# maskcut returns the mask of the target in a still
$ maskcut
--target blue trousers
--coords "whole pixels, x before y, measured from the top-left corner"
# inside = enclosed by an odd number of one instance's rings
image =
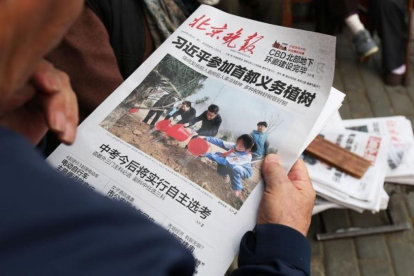
[[[235,190],[243,190],[242,179],[247,179],[251,177],[252,173],[252,171],[247,169],[242,166],[238,165],[232,166],[227,166],[219,164],[217,164],[217,171],[220,175],[224,176],[229,175],[231,181],[232,189]]]

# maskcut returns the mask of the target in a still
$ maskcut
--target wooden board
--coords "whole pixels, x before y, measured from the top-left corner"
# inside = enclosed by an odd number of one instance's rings
[[[304,151],[316,157],[320,160],[356,178],[360,179],[365,173],[371,165],[370,161],[363,158],[319,136],[318,135]]]

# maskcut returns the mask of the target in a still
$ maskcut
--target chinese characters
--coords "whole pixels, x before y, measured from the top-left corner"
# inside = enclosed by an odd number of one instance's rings
[[[280,80],[271,78],[244,66],[233,63],[216,56],[214,56],[196,46],[179,35],[176,40],[171,43],[175,45],[175,47],[183,51],[187,56],[198,59],[198,63],[205,62],[207,67],[216,69],[223,74],[230,76],[248,85],[253,85],[266,91],[271,92],[288,100],[305,106],[309,108],[316,97],[316,93],[312,93],[306,90],[303,90],[298,87],[286,83]],[[309,59],[305,62],[311,62]]]
[[[226,23],[222,26],[215,26],[210,23],[211,19],[204,14],[198,18],[194,18],[193,22],[188,25],[197,30],[201,31],[205,31],[205,35],[218,40],[223,40],[222,44],[227,46],[228,48],[235,49],[240,52],[246,52],[252,54],[257,45],[254,45],[265,37],[260,35],[256,32],[250,35],[244,36],[244,32],[243,28],[239,28],[238,30],[228,31],[228,24]]]
[[[168,181],[159,177],[156,173],[152,172],[147,168],[134,160],[132,160],[126,155],[122,155],[121,152],[113,148],[107,144],[102,144],[99,149],[99,151],[94,151],[93,155],[102,160],[129,178],[134,175],[133,181],[141,185],[153,194],[163,200],[168,197],[184,207],[186,210],[199,215],[201,219],[205,219],[213,213],[207,206],[203,206],[200,202],[184,192],[179,190],[177,186],[173,185]],[[116,192],[112,191],[111,195]]]

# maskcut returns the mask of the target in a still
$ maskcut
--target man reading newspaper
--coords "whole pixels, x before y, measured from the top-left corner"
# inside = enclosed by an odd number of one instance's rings
[[[41,156],[33,149],[48,129],[52,130],[62,142],[69,144],[74,141],[77,118],[76,100],[67,76],[42,59],[56,44],[80,11],[83,1],[42,0],[34,1],[0,1],[0,41],[4,42],[0,47],[0,167],[2,190],[0,194],[0,210],[3,215],[0,221],[0,242],[1,246],[0,263],[0,275],[9,275],[192,275],[194,271],[194,260],[190,253],[163,229],[146,219],[129,206],[106,198],[57,173],[43,161]],[[232,275],[309,275],[310,247],[305,237],[309,226],[315,195],[303,162],[299,160],[287,176],[276,155],[269,155],[264,162],[263,171],[267,185],[261,202],[255,231],[246,233],[240,244],[239,268]]]

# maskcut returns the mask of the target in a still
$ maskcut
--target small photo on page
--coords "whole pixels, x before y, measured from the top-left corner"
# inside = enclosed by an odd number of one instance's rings
[[[173,56],[167,54],[131,93],[101,122],[100,126],[127,143],[199,186],[238,211],[261,179],[261,165],[266,154],[277,152],[295,118],[283,110],[279,110],[275,104],[256,95],[243,92],[233,85],[224,83],[217,78],[209,77],[191,68]]]

